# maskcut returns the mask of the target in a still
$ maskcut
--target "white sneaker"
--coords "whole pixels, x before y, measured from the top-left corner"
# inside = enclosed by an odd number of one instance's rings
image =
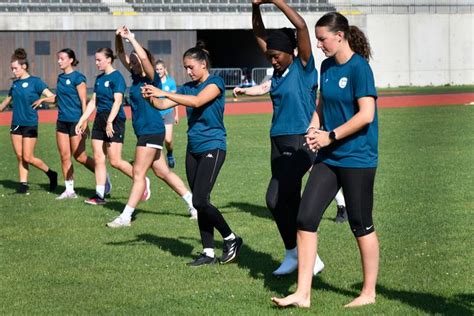
[[[315,261],[315,264],[313,270],[313,276],[315,276],[323,270],[325,266],[321,259],[320,258],[318,254]]]
[[[188,210],[188,211],[190,215],[190,219],[195,220],[199,219],[198,218],[198,213],[196,209],[192,207],[191,206]]]
[[[119,216],[112,221],[106,224],[107,227],[111,228],[130,227],[131,225],[131,220],[129,219],[125,219],[120,216]]]
[[[146,201],[150,199],[151,195],[150,182],[150,180],[147,176],[146,179],[146,186],[145,190],[141,199],[142,201]]]
[[[56,200],[71,199],[76,199],[77,197],[76,193],[74,191],[72,192],[64,191],[62,194],[57,197],[56,196]]]
[[[274,271],[273,270],[273,275],[278,276],[289,274],[293,272],[297,269],[298,265],[298,261],[296,248],[290,250],[286,250],[286,254],[284,259],[279,268]]]

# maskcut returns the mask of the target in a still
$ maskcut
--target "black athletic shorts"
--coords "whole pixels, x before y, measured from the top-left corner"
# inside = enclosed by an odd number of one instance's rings
[[[11,125],[10,132],[11,134],[16,135],[22,135],[23,137],[32,138],[37,138],[38,134],[38,127],[36,126],[27,126],[15,125]]]
[[[165,134],[153,134],[151,135],[145,135],[137,136],[137,145],[135,146],[149,147],[161,150],[162,148],[163,150],[163,143]]]
[[[113,137],[109,138],[106,133],[107,120],[110,112],[103,112],[97,114],[95,118],[91,135],[91,139],[101,140],[105,142],[110,142],[123,143],[125,134],[125,121],[117,117],[115,119],[112,124],[113,124],[114,133]]]
[[[58,120],[56,126],[56,131],[60,133],[66,134],[70,136],[76,136],[75,128],[77,124],[77,122],[67,122]]]

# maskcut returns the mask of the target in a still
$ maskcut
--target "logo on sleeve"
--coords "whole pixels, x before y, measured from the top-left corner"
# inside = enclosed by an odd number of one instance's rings
[[[345,88],[347,84],[347,79],[348,81],[347,77],[342,77],[339,81],[339,86],[341,89]]]
[[[27,88],[29,86],[28,82],[24,82],[23,84],[22,82],[22,87],[25,88]]]
[[[109,81],[105,81],[104,84],[104,85],[107,89],[110,85],[110,82]]]
[[[67,79],[65,83],[67,84],[65,85],[70,85],[71,84],[71,80],[69,79]]]

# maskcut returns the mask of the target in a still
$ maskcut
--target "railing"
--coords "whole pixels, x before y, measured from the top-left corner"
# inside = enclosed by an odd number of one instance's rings
[[[225,83],[226,88],[232,88],[240,85],[242,81],[242,77],[243,73],[242,69],[238,68],[212,68],[210,71],[211,74],[219,76],[223,78]]]
[[[272,76],[273,72],[273,68],[253,68],[251,74],[252,78],[252,82],[253,82],[257,84],[261,84],[262,82],[267,80]]]

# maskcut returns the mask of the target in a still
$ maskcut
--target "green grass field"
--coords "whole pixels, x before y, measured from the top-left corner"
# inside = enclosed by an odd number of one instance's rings
[[[30,196],[14,195],[17,179],[16,161],[10,144],[8,127],[0,127],[0,206],[0,314],[78,314],[233,315],[346,314],[362,315],[375,314],[397,315],[432,314],[473,315],[474,310],[473,252],[474,168],[474,107],[468,106],[380,109],[380,163],[377,174],[374,215],[381,246],[381,257],[377,304],[349,311],[341,307],[356,296],[361,287],[361,271],[357,247],[348,225],[334,223],[335,205],[329,207],[320,226],[320,254],[327,267],[313,282],[312,307],[308,310],[281,310],[273,307],[269,297],[286,295],[295,289],[296,274],[279,279],[270,275],[283,257],[283,246],[275,225],[265,206],[264,197],[269,174],[269,115],[227,116],[229,154],[213,191],[212,200],[221,210],[233,229],[244,238],[244,246],[236,263],[222,266],[190,268],[185,265],[201,249],[196,221],[188,220],[185,204],[165,185],[153,177],[153,196],[148,202],[140,204],[132,228],[116,230],[107,229],[104,224],[118,215],[126,202],[131,183],[124,175],[110,169],[114,185],[111,199],[105,207],[84,205],[83,199],[94,193],[94,176],[76,164],[76,187],[81,199],[70,201],[55,201],[56,194],[47,194],[47,177],[33,167],[30,172]],[[59,158],[55,145],[54,124],[42,124],[36,154],[59,171]],[[185,121],[176,130],[177,173],[184,177]],[[129,123],[123,157],[132,160],[135,141]],[[218,256],[222,244],[216,232]]]

